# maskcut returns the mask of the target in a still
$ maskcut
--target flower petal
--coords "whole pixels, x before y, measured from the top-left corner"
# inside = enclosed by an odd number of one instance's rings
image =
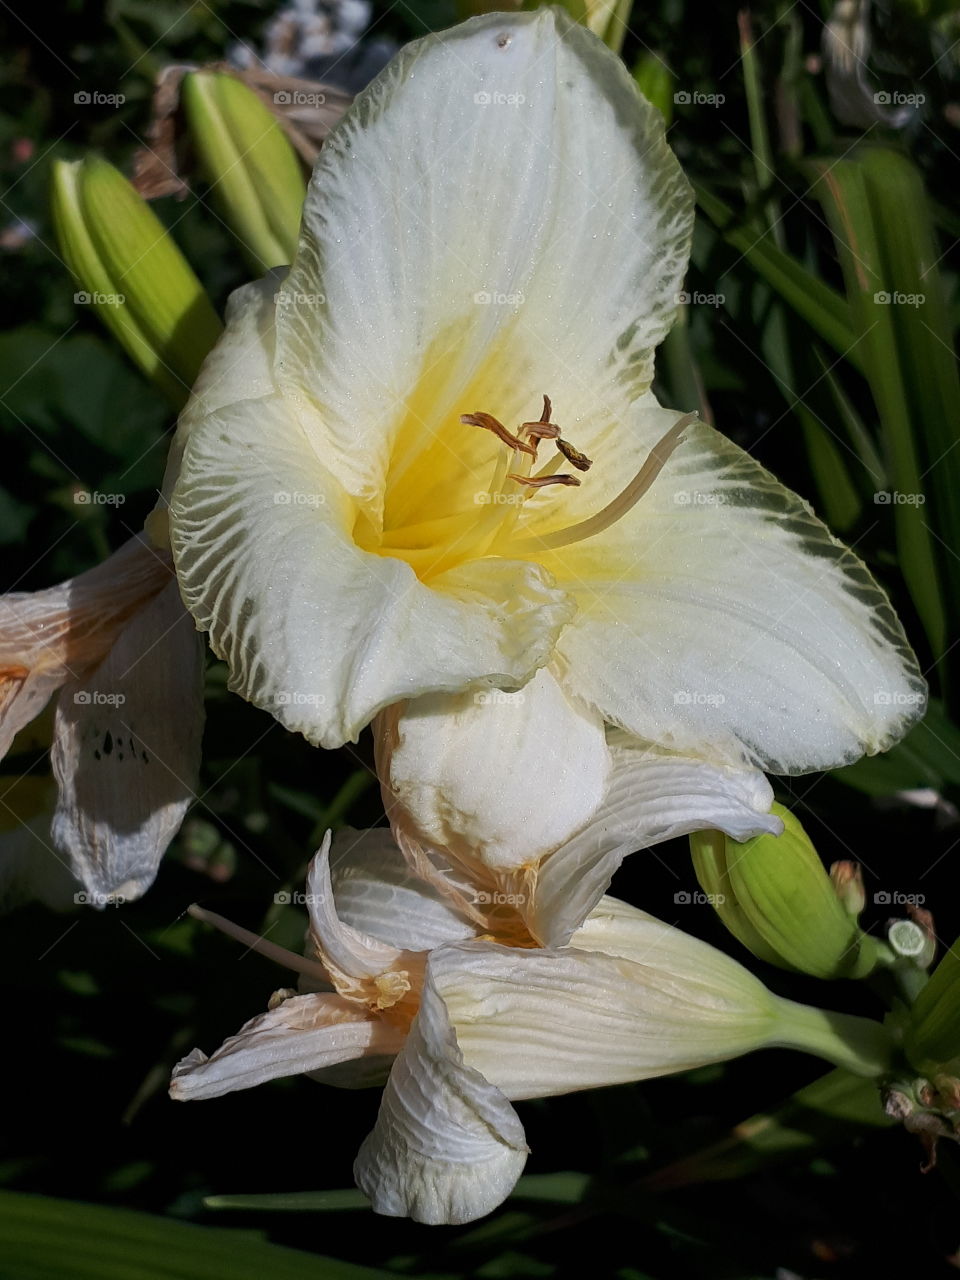
[[[601,718],[566,695],[549,670],[541,670],[522,690],[508,694],[497,690],[423,697],[384,713],[381,740],[388,743],[378,758],[378,769],[389,797],[388,817],[414,839],[449,850],[457,858],[476,859],[493,870],[510,870],[538,860],[582,827],[601,803],[611,763]]]
[[[636,920],[635,959],[576,949],[524,950],[477,942],[444,947],[431,958],[430,971],[455,1031],[464,1061],[512,1099],[533,1098],[658,1076],[733,1057],[774,1041],[780,1025],[777,1001],[749,971],[710,946],[675,930],[671,948],[661,955],[658,948],[672,932],[657,920]]]
[[[564,946],[602,896],[625,856],[633,852],[699,829],[719,829],[739,841],[764,832],[780,834],[782,822],[769,813],[774,794],[763,774],[753,770],[714,765],[695,759],[671,755],[619,733],[610,733],[610,745],[614,765],[604,802],[587,826],[541,864],[532,897],[524,912],[529,929],[546,946]]]
[[[627,516],[598,536],[542,555],[541,560],[578,600],[580,614],[563,635],[557,652],[568,667],[570,685],[612,722],[665,749],[712,758],[718,763],[749,763],[775,773],[798,773],[840,766],[887,748],[924,712],[925,686],[898,620],[865,566],[814,517],[810,508],[736,446],[703,423],[687,427],[683,441],[649,491]],[[676,420],[674,412],[646,407],[646,437],[654,439]]]
[[[420,1009],[403,1049],[394,1064],[383,1097],[375,1128],[363,1143],[353,1169],[358,1185],[371,1199],[375,1212],[391,1216],[408,1216],[425,1223],[465,1223],[485,1215],[497,1207],[513,1188],[524,1166],[528,1150],[520,1120],[506,1098],[473,1068],[465,1066],[443,1003],[432,986],[428,971]]]
[[[535,564],[483,559],[440,574],[427,588],[404,561],[361,551],[352,540],[354,507],[315,456],[281,400],[267,398],[222,409],[191,429],[171,506],[171,538],[184,600],[216,652],[230,663],[230,687],[318,745],[333,747],[357,738],[361,729],[384,705],[427,692],[495,684],[520,686],[548,659],[561,626],[572,616],[572,606]]]
[[[77,677],[101,660],[136,610],[169,582],[171,570],[170,563],[139,537],[130,540],[100,565],[57,586],[37,592],[9,593],[0,597],[0,759],[6,753],[16,733],[42,711],[53,692],[72,677]]]
[[[452,907],[440,892],[413,874],[398,849],[389,828],[380,828],[363,831],[344,828],[335,833],[330,862],[331,874],[338,917],[355,929],[396,947],[408,950],[430,950],[447,942],[464,940],[475,936],[475,927]]]
[[[250,1020],[209,1058],[197,1048],[175,1066],[169,1090],[173,1098],[186,1101],[215,1097],[281,1077],[326,1069],[356,1059],[396,1054],[403,1043],[403,1035],[381,1019],[371,1016],[333,994],[310,994],[289,997],[270,1010]]]
[[[159,862],[195,795],[203,718],[203,654],[199,639],[180,600],[176,582],[170,581],[162,593],[135,614],[100,665],[81,679],[66,683],[57,701],[51,762],[60,792],[51,830],[55,845],[69,856],[72,868],[96,903],[137,898],[152,884]]]
[[[324,146],[309,187],[299,250],[284,289],[290,304],[278,310],[277,372],[317,450],[350,493],[374,504],[382,499],[392,443],[402,439],[403,469],[422,461],[441,495],[449,477],[491,452],[483,433],[463,428],[458,414],[481,408],[510,423],[537,416],[543,391],[555,396],[573,440],[589,450],[593,440],[613,431],[622,404],[650,385],[654,350],[673,321],[692,228],[692,194],[665,140],[661,115],[639,95],[620,61],[584,28],[552,8],[528,14],[490,14],[408,45],[359,98]],[[604,403],[607,386],[619,388],[616,405]]]
[[[231,293],[226,304],[224,332],[203,362],[188,403],[179,418],[176,432],[168,454],[159,509],[166,508],[178,475],[187,438],[194,425],[211,413],[242,400],[256,400],[275,391],[273,365],[275,342],[274,333],[277,295],[287,269],[279,268],[269,272],[261,279],[242,286]],[[156,526],[151,524],[151,535]]]

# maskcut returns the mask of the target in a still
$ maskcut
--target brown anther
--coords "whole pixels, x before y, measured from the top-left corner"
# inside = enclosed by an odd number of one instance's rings
[[[560,484],[566,486],[578,486],[582,483],[577,477],[567,474],[557,474],[545,476],[523,476],[513,473],[508,473],[508,478],[532,488],[537,489],[553,484]]]
[[[558,449],[563,455],[573,466],[582,471],[587,471],[593,464],[591,459],[581,452],[568,442],[558,437],[556,443]]]
[[[560,430],[559,426],[549,423],[525,422],[521,424],[521,430],[536,441],[543,439],[558,440],[560,435]]]
[[[477,412],[472,414],[463,414],[460,418],[461,423],[468,425],[473,425],[490,431],[511,448],[527,454],[536,459],[536,448],[522,441],[514,435],[497,419],[487,413]]]
[[[549,424],[552,416],[552,406],[550,398],[545,394],[543,396],[543,407],[540,420],[542,424]]]

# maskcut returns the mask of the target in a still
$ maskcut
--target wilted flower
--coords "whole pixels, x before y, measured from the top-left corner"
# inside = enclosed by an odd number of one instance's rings
[[[621,63],[590,33],[555,10],[484,17],[407,47],[336,127],[313,172],[295,261],[286,278],[242,291],[217,351],[237,369],[218,406],[191,406],[182,470],[171,501],[171,539],[185,603],[230,668],[230,687],[318,745],[340,746],[384,709],[380,773],[393,795],[392,819],[417,843],[462,849],[496,867],[530,865],[573,836],[602,806],[613,767],[604,726],[617,725],[639,743],[720,768],[795,772],[833,767],[891,745],[922,712],[924,686],[897,619],[864,566],[790,493],[740,449],[701,422],[660,407],[650,391],[654,351],[673,321],[688,253],[694,204],[655,109],[639,97]]]
[[[213,1097],[275,1077],[305,1072],[322,1081],[351,1087],[376,1083],[389,1073],[376,1126],[360,1150],[354,1173],[378,1212],[432,1222],[466,1222],[492,1210],[510,1193],[528,1154],[523,1129],[511,1102],[662,1075],[774,1045],[806,1049],[868,1076],[884,1070],[890,1051],[881,1025],[798,1005],[774,995],[743,967],[710,946],[615,899],[605,897],[576,928],[567,947],[537,948],[509,895],[477,891],[478,924],[457,913],[436,889],[413,878],[385,831],[340,833],[330,875],[328,835],[312,866],[305,895],[311,921],[304,959],[203,911],[195,913],[300,974],[305,993],[277,992],[269,1011],[248,1023],[210,1058],[196,1049],[175,1068],[170,1093],[183,1100]]]

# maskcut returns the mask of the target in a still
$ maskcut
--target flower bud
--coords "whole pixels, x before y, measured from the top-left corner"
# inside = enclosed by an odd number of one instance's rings
[[[204,358],[217,339],[222,327],[203,287],[160,220],[119,171],[102,158],[92,156],[78,162],[56,162],[53,167],[52,214],[61,252],[79,287],[76,302],[90,305],[133,359],[177,408],[184,404]]]
[[[277,121],[253,91],[233,76],[217,72],[197,71],[184,76],[181,97],[191,135],[214,198],[239,241],[245,255],[257,272],[290,263],[295,253],[306,184],[295,153]]]
[[[960,1074],[960,941],[945,954],[917,997],[911,1011],[911,1020],[905,1038],[905,1049],[912,1066],[933,1078]]]
[[[697,833],[691,837],[695,868],[705,890],[714,893],[718,911],[727,926],[758,958],[820,978],[863,977],[882,959],[882,946],[864,934],[838,896],[830,877],[799,821],[784,807],[776,803],[772,810],[784,823],[783,835],[763,834],[740,844],[719,833]]]
[[[830,868],[830,878],[838,898],[850,916],[858,918],[864,909],[866,898],[862,869],[859,864],[848,860],[834,862]]]

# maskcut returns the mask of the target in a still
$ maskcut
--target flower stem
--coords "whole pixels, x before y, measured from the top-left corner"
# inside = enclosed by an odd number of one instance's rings
[[[861,1076],[879,1077],[891,1069],[893,1042],[883,1025],[871,1019],[802,1005],[785,999],[778,999],[780,1022],[773,1044],[809,1052]]]

